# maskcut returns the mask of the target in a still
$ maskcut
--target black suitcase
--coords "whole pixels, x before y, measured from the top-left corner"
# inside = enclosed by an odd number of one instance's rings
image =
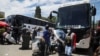
[[[23,49],[29,49],[30,40],[31,36],[30,38],[30,32],[27,32],[23,34],[22,39],[23,39],[22,46]]]

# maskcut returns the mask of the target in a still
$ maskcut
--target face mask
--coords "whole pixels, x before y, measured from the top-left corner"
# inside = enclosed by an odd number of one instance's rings
[[[68,34],[70,31],[71,30],[67,30]]]

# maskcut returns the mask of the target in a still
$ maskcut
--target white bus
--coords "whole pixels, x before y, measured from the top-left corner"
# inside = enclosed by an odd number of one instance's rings
[[[90,51],[88,51],[89,53],[87,54],[92,55],[93,54],[91,50],[92,50],[93,46],[92,43],[93,45],[93,39],[92,41],[93,36],[92,32],[91,28],[92,30],[92,24],[91,26],[92,22],[92,16],[95,16],[91,14],[94,13],[95,15],[95,12],[93,12],[93,8],[90,3],[89,1],[74,1],[76,2],[71,2],[64,4],[63,4],[58,8],[58,12],[54,11],[50,12],[52,13],[50,14],[55,13],[58,15],[56,25],[56,29],[54,31],[56,32],[57,28],[58,29],[62,30],[61,32],[63,33],[62,31],[64,31],[66,34],[67,32],[67,30],[69,27],[73,29],[71,31],[75,33],[76,33],[77,37],[76,41],[77,43],[76,44],[76,48],[81,49],[86,49]],[[89,32],[89,37],[85,37],[84,39],[84,37],[87,33],[88,30]],[[56,36],[57,34],[55,32]]]

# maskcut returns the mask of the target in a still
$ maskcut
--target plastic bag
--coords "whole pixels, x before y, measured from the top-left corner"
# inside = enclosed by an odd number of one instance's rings
[[[8,41],[12,42],[10,43],[15,43],[15,40],[12,36],[11,38],[11,34],[8,34],[4,37],[7,39],[8,39]]]
[[[20,42],[23,42],[22,36],[21,35]]]
[[[15,43],[15,41],[13,37],[9,38],[11,39],[7,39],[12,43]]]

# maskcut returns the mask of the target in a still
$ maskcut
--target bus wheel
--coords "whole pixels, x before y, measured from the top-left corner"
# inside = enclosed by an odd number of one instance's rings
[[[97,47],[93,55],[94,56],[98,56],[100,53],[99,54],[100,50],[100,46],[98,47]]]

